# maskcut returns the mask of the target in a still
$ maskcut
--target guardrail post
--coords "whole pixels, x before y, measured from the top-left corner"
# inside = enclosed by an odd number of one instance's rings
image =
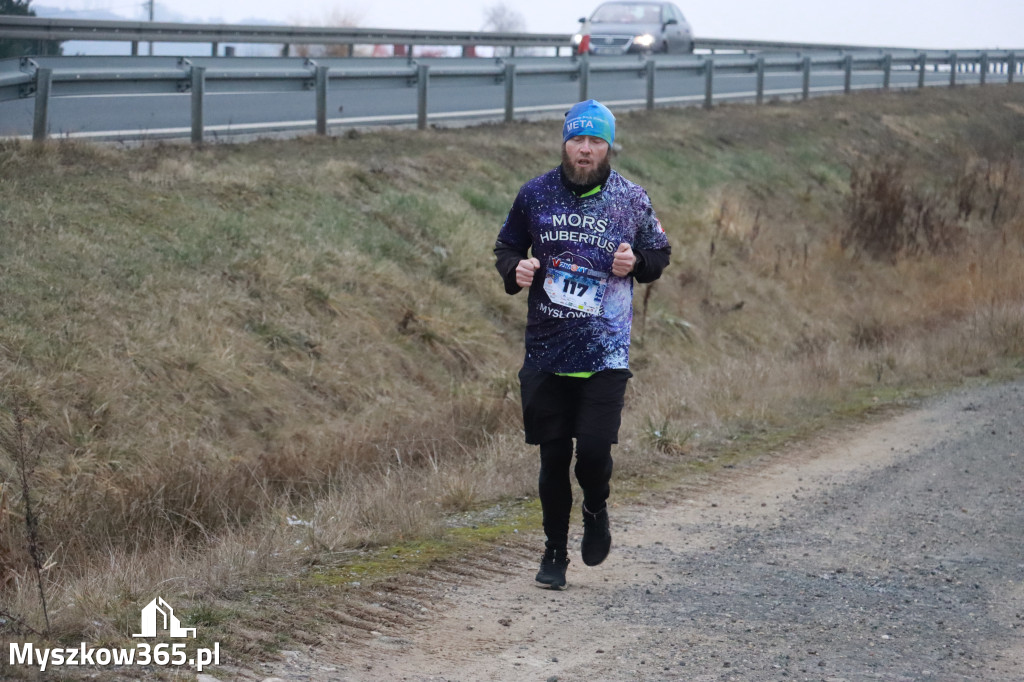
[[[655,110],[655,95],[656,73],[656,63],[653,59],[646,62],[646,107],[649,112]]]
[[[191,139],[192,143],[198,145],[203,142],[204,116],[204,107],[205,75],[206,67],[198,66],[192,66],[191,71]]]
[[[322,136],[327,134],[327,112],[328,76],[329,66],[317,65],[315,73],[316,107],[316,134]]]
[[[958,57],[956,52],[952,52],[949,57],[950,63],[950,87],[956,86],[957,79],[956,77],[958,66]]]
[[[810,95],[810,85],[812,61],[810,55],[803,58],[802,67],[802,100],[808,100]]]
[[[843,71],[844,69],[844,94],[850,94],[852,90],[853,55],[847,54],[844,58]]]
[[[989,69],[989,57],[987,52],[983,52],[981,56],[980,65],[980,85],[985,85],[987,80],[987,76]]]
[[[1017,68],[1016,57],[1015,53],[1011,52],[1007,58],[1008,84],[1013,84],[1014,82],[1015,73]]]
[[[505,64],[504,74],[505,96],[505,123],[511,123],[514,119],[514,103],[516,80],[516,64],[509,62]]]
[[[918,57],[918,67],[919,71],[918,78],[918,88],[924,88],[926,84],[927,54],[922,52]]]
[[[761,56],[757,59],[756,70],[756,103],[759,105],[763,104],[764,97],[765,77],[765,58]]]
[[[705,86],[705,95],[704,108],[712,108],[713,104],[714,63],[713,57],[705,60],[704,64]]]
[[[130,53],[132,57],[138,56],[139,52],[138,51],[139,45],[139,41],[131,41],[131,49]]]
[[[36,82],[34,119],[33,124],[33,140],[40,143],[47,138],[48,124],[49,104],[52,81],[52,68],[37,68],[35,75]]]
[[[889,90],[891,85],[892,59],[892,53],[887,53],[883,58],[883,90]]]
[[[579,86],[579,92],[578,101],[588,100],[590,63],[589,58],[587,54],[583,54],[580,59],[578,72]]]
[[[417,70],[417,126],[419,130],[425,130],[427,126],[427,112],[429,81],[429,65],[425,64],[419,64]]]

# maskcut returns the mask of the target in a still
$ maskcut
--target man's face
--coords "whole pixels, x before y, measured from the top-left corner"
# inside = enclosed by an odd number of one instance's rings
[[[562,150],[562,165],[567,177],[571,182],[581,185],[588,185],[593,184],[605,177],[610,167],[609,154],[609,145],[604,139],[592,136],[580,135],[571,138],[564,142]]]

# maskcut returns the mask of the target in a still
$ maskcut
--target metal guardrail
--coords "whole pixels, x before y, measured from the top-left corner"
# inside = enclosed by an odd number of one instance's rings
[[[33,139],[40,140],[47,136],[50,99],[75,94],[191,93],[191,139],[198,144],[204,137],[204,94],[231,91],[242,86],[264,92],[315,90],[317,133],[327,132],[326,101],[330,83],[348,79],[402,79],[417,90],[417,126],[426,127],[430,78],[489,76],[504,84],[504,114],[506,122],[514,119],[517,79],[558,74],[578,83],[579,99],[587,99],[591,72],[634,72],[646,80],[646,107],[655,107],[655,83],[660,74],[676,71],[704,77],[704,104],[711,107],[715,98],[715,74],[726,72],[756,73],[756,102],[764,101],[766,71],[802,72],[802,97],[808,98],[813,70],[841,70],[844,75],[843,92],[849,92],[854,71],[873,71],[882,74],[882,88],[888,88],[893,69],[913,69],[919,71],[919,87],[925,87],[925,69],[949,71],[949,85],[957,85],[957,73],[975,69],[983,85],[991,74],[1003,72],[1012,84],[1022,64],[1015,51],[929,51],[820,44],[697,38],[694,45],[712,55],[613,58],[485,59],[413,60],[411,48],[406,59],[327,58],[315,61],[283,58],[42,57],[0,61],[0,101],[35,97]],[[222,42],[305,44],[487,45],[513,48],[520,47],[570,47],[569,34],[535,34],[222,25],[52,19],[0,15],[0,38],[55,40],[120,40],[136,42],[211,42],[215,46]],[[715,54],[719,51],[743,54]]]
[[[444,45],[518,47],[544,47],[571,48],[571,36],[566,34],[511,33],[486,32],[406,30],[351,27],[308,27],[168,23],[153,22],[81,20],[0,15],[0,38],[27,40],[63,41],[72,40],[113,41],[132,42],[132,55],[136,55],[139,42],[170,42],[211,43],[211,56],[216,56],[218,45],[224,43],[280,44],[285,46],[282,55],[287,57],[289,45],[331,45],[386,44],[410,46]]]
[[[683,72],[704,78],[704,106],[711,107],[715,100],[715,75],[732,72],[756,74],[755,100],[760,104],[765,96],[765,72],[796,72],[802,74],[802,99],[810,98],[811,72],[820,69],[844,74],[842,92],[850,93],[854,71],[871,71],[881,74],[882,88],[889,89],[893,70],[918,72],[917,87],[926,87],[926,71],[948,73],[948,86],[958,85],[958,75],[968,70],[977,72],[981,86],[1001,73],[1003,82],[1014,83],[1021,69],[1024,52],[1005,51],[934,52],[865,50],[854,53],[696,55],[666,58],[559,58],[514,60],[442,59],[419,63],[393,59],[339,59],[315,61],[292,58],[182,58],[138,57],[85,58],[46,57],[0,60],[0,101],[34,97],[33,140],[47,138],[50,99],[63,95],[132,94],[160,92],[190,93],[191,103],[191,140],[198,145],[204,138],[204,96],[209,92],[230,92],[242,86],[264,92],[315,90],[315,128],[318,135],[327,133],[327,94],[332,82],[353,79],[404,79],[409,87],[416,87],[416,122],[420,130],[427,127],[430,80],[466,76],[489,76],[504,84],[504,120],[510,122],[515,117],[517,81],[539,75],[562,75],[578,84],[578,100],[587,99],[591,74],[606,72],[631,72],[646,80],[646,108],[655,108],[655,81],[664,74]]]
[[[328,45],[385,44],[407,46],[450,45],[459,46],[536,47],[572,48],[572,34],[553,34],[407,30],[348,27],[308,27],[174,23],[64,19],[0,15],[0,38],[27,40],[66,41],[71,40],[132,42],[132,56],[137,55],[138,42],[182,42],[211,44],[211,56],[217,56],[219,45],[225,43],[279,44],[285,46],[282,54],[287,57],[289,45]],[[709,38],[694,38],[695,49],[711,51],[782,51],[892,49],[899,48],[850,45]]]

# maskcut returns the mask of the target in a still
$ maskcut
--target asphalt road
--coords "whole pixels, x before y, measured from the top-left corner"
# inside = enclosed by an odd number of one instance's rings
[[[326,680],[521,680],[852,681],[869,680],[953,682],[970,680],[1017,681],[1024,679],[1024,381],[958,391],[889,418],[836,434],[683,484],[645,504],[613,507],[614,552],[602,566],[587,569],[578,559],[569,566],[569,588],[562,593],[539,589],[531,583],[539,555],[537,538],[529,538],[455,572],[419,576],[398,589],[381,588],[364,596],[359,627],[340,626],[316,648],[284,652],[280,661],[245,671],[223,671],[247,679]],[[415,615],[396,622],[383,615],[397,611]]]

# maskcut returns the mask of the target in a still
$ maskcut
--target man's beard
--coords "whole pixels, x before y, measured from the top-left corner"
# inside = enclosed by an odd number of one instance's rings
[[[592,167],[579,169],[573,166],[563,145],[562,154],[562,168],[566,178],[572,183],[581,186],[593,186],[605,181],[610,173],[610,162],[611,150],[600,163]]]

